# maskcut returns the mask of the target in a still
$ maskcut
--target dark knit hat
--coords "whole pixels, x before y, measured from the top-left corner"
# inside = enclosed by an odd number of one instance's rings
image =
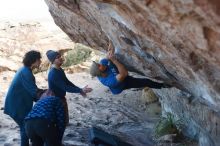
[[[93,62],[90,68],[90,72],[91,76],[95,77],[96,76],[101,76],[101,71],[99,69],[99,64],[94,61]]]
[[[57,56],[60,55],[59,52],[51,50],[48,50],[46,53],[48,60],[52,63],[53,63]]]

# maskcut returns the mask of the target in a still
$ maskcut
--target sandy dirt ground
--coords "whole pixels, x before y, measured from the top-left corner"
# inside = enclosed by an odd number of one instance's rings
[[[122,139],[135,145],[143,146],[146,145],[154,145],[152,139],[151,141],[152,128],[154,124],[158,119],[157,114],[148,111],[146,105],[143,105],[140,100],[141,94],[141,90],[128,90],[117,96],[113,96],[107,88],[103,86],[98,82],[96,78],[91,78],[88,73],[76,73],[74,74],[67,74],[68,78],[75,84],[81,87],[88,85],[93,88],[93,92],[89,93],[85,98],[78,94],[67,93],[67,98],[69,107],[70,123],[66,129],[63,140],[63,143],[67,146],[85,146],[89,145],[88,134],[88,129],[93,126],[101,128],[109,133],[119,136]],[[4,98],[5,93],[11,81],[6,77],[13,76],[13,73],[6,73],[1,75],[1,77],[4,82],[1,82],[1,86],[5,91],[1,93],[3,97],[0,101],[0,105],[1,109],[0,114],[0,145],[9,146],[18,146],[20,142],[19,132],[19,128],[9,116],[3,114]],[[35,76],[37,81],[38,86],[42,88],[47,88],[46,73],[42,73]]]

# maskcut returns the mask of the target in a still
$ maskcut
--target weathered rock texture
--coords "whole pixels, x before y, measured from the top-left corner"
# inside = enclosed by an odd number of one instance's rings
[[[130,71],[135,71],[149,77],[169,83],[176,87],[175,89],[157,90],[156,92],[160,97],[165,112],[170,112],[176,115],[177,118],[184,118],[186,122],[185,134],[198,140],[201,146],[209,146],[220,145],[218,140],[220,129],[220,66],[220,3],[216,0],[171,0],[167,1],[161,0],[45,0],[53,17],[55,22],[73,41],[85,44],[98,50],[107,51],[108,39],[113,42],[116,56],[128,67]],[[187,102],[187,98],[194,101],[192,105]]]

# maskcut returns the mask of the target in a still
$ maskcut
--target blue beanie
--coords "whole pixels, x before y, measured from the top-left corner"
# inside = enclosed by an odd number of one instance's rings
[[[60,55],[58,52],[52,50],[48,50],[46,53],[48,60],[52,63],[53,63],[57,56]]]
[[[108,59],[104,59],[106,58],[100,60],[99,64],[106,66],[107,66],[109,62]]]

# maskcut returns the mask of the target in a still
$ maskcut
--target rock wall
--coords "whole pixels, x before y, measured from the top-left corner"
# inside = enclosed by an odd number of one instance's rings
[[[163,90],[154,90],[160,97],[164,112],[171,112],[178,118],[185,118],[185,134],[198,140],[201,146],[209,146],[219,145],[218,138],[220,130],[219,128],[220,120],[219,116],[220,112],[220,63],[220,3],[216,0],[170,0],[166,1],[162,0],[45,0],[53,17],[56,24],[75,42],[84,44],[98,50],[106,51],[109,39],[112,41],[115,48],[115,54],[120,60],[130,71],[134,71],[144,75],[147,77],[157,79],[173,85],[175,88]]]

